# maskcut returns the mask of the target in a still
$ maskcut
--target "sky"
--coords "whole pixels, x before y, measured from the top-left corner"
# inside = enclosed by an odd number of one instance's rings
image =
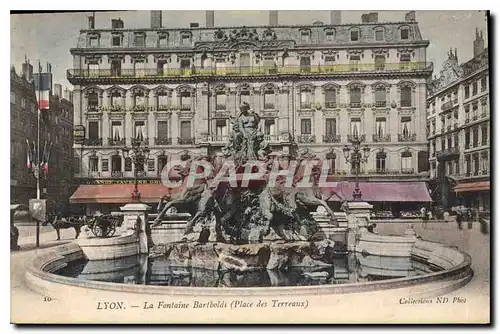
[[[11,14],[11,65],[15,66],[19,74],[26,55],[32,64],[37,64],[39,59],[44,67],[47,61],[52,64],[53,81],[71,89],[71,85],[66,78],[66,70],[72,67],[72,58],[69,49],[76,46],[79,30],[87,28],[87,17],[90,13],[82,12],[78,13],[20,14]],[[464,62],[472,57],[476,28],[482,30],[487,47],[487,21],[484,11],[417,11],[416,16],[423,38],[431,41],[427,51],[427,59],[434,63],[435,75],[440,70],[450,48],[458,49],[459,62]],[[264,25],[268,24],[268,11],[246,10],[237,11],[215,11],[215,26],[239,26]],[[112,18],[122,18],[126,28],[150,28],[150,11],[123,11],[121,12],[96,12],[95,29],[110,28]],[[330,22],[329,11],[289,11],[279,11],[279,25],[311,24],[315,21]],[[189,27],[190,22],[198,22],[201,26],[205,26],[205,11],[163,11],[163,26],[169,28]],[[404,21],[405,11],[379,11],[379,22]],[[361,14],[371,11],[342,11],[342,23],[361,23]]]

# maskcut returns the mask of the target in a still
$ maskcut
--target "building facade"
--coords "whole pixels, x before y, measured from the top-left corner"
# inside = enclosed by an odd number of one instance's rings
[[[473,44],[473,58],[464,63],[459,63],[456,48],[454,53],[450,50],[439,76],[434,78],[429,85],[429,96],[427,106],[428,133],[430,156],[430,174],[431,180],[434,184],[435,198],[446,207],[457,205],[463,205],[481,210],[489,210],[490,204],[490,137],[489,66],[488,50],[484,45],[483,33],[476,30],[476,38]]]
[[[10,109],[11,131],[11,201],[28,204],[30,198],[36,198],[36,179],[27,166],[28,140],[32,148],[37,142],[37,115],[38,109],[33,80],[33,67],[27,61],[23,65],[22,74],[17,74],[14,67],[11,68],[11,86]],[[46,117],[40,118],[40,151],[51,145],[49,161],[49,170],[46,176],[40,179],[41,197],[64,205],[74,190],[73,183],[74,172],[72,168],[73,156],[73,141],[72,137],[73,123],[73,106],[71,100],[71,92],[67,90],[63,94],[61,85],[55,84],[54,89],[50,94],[50,110],[46,113]]]
[[[240,103],[247,102],[261,117],[261,128],[274,151],[285,157],[298,148],[307,148],[313,153],[329,161],[331,178],[338,180],[353,179],[350,165],[346,163],[342,150],[352,136],[361,135],[371,151],[368,161],[361,166],[361,178],[366,181],[428,181],[428,154],[426,128],[426,82],[432,71],[432,65],[426,61],[426,48],[430,43],[422,38],[414,12],[409,12],[401,22],[379,22],[377,13],[364,14],[360,23],[342,24],[340,12],[332,12],[330,23],[316,22],[307,26],[278,26],[278,12],[270,11],[269,26],[241,27],[214,27],[214,12],[208,12],[205,28],[195,24],[182,29],[161,28],[161,15],[152,14],[151,29],[126,29],[122,20],[112,20],[112,29],[95,29],[91,20],[88,29],[81,31],[76,48],[71,49],[75,65],[68,72],[68,79],[74,86],[75,124],[86,128],[85,144],[74,146],[78,166],[75,175],[83,183],[118,183],[134,177],[134,166],[124,156],[121,149],[138,141],[151,149],[147,164],[137,172],[141,180],[157,179],[169,157],[180,154],[214,155],[220,152],[231,132],[231,120],[238,116]]]

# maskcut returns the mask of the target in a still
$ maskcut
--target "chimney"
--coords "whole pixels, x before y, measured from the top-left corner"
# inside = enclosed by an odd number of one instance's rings
[[[54,84],[54,91],[53,95],[57,97],[62,98],[62,85],[60,84]]]
[[[412,11],[408,12],[405,16],[405,21],[416,21],[415,11]]]
[[[341,23],[341,11],[330,11],[330,23],[333,25],[340,25]]]
[[[88,17],[88,29],[90,30],[95,29],[95,17],[93,15]]]
[[[274,10],[270,10],[269,13],[269,25],[272,26],[277,26],[278,24],[278,11]]]
[[[162,11],[155,10],[151,10],[150,13],[151,29],[158,29],[162,27]]]
[[[473,56],[475,57],[480,54],[484,51],[484,38],[483,40],[482,29],[480,35],[479,32],[477,28],[476,29],[476,38],[473,43]]]
[[[214,11],[206,11],[206,27],[209,28],[214,28]]]
[[[33,67],[29,62],[29,61],[25,56],[25,61],[22,65],[22,73],[24,77],[27,81],[31,81],[33,78]]]

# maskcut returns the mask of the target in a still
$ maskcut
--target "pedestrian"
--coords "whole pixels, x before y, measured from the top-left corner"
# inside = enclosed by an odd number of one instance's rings
[[[462,229],[462,219],[463,219],[461,211],[457,210],[456,215],[456,219],[458,226],[459,229]]]

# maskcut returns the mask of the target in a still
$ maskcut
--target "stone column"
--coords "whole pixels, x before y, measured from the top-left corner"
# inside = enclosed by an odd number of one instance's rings
[[[347,251],[355,251],[356,249],[357,240],[361,232],[361,229],[369,227],[370,218],[370,214],[374,206],[366,202],[359,201],[354,201],[352,202],[348,202],[344,209],[346,211],[348,223],[347,230]]]
[[[130,230],[134,230],[137,236],[138,242],[138,254],[149,254],[149,246],[148,239],[150,239],[149,233],[149,229],[147,221],[147,212],[152,208],[144,203],[129,203],[119,209],[124,213],[124,219],[121,232],[125,232]]]

